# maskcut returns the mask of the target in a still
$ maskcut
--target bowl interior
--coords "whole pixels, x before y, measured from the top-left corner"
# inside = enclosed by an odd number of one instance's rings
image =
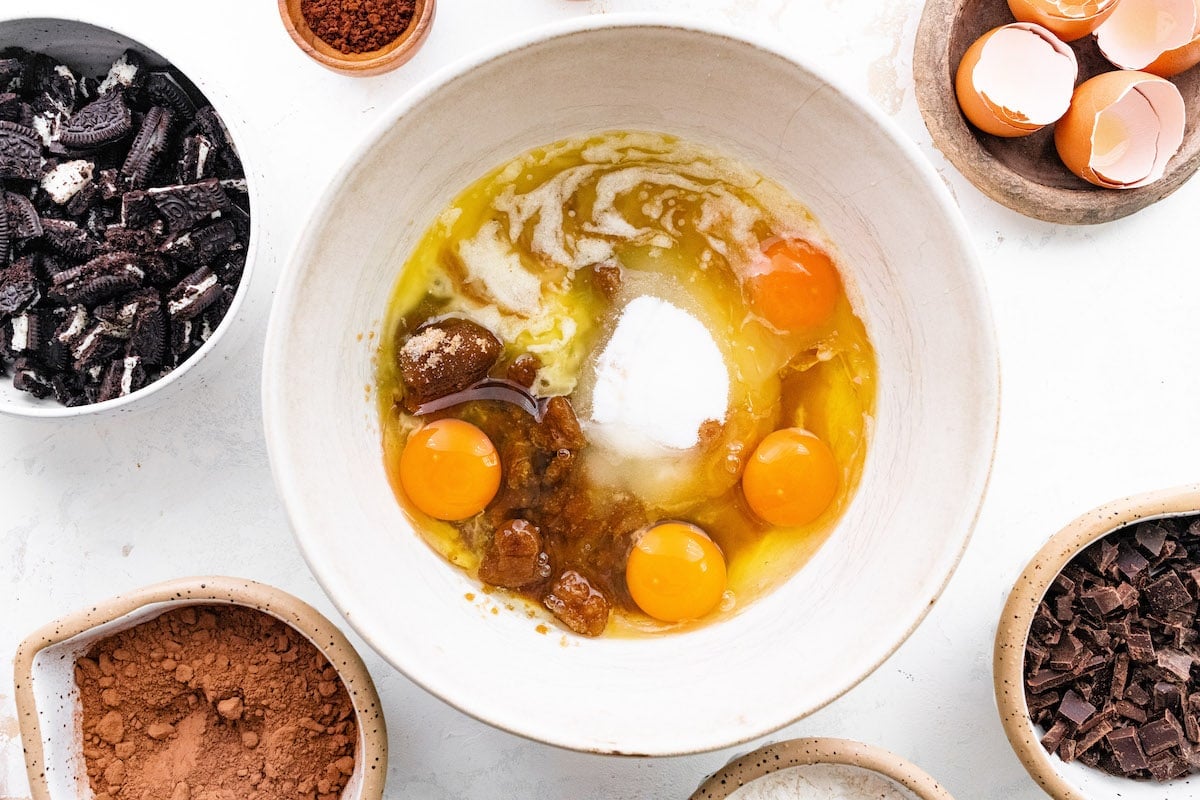
[[[268,440],[277,481],[308,562],[343,614],[384,657],[434,694],[490,723],[549,743],[602,752],[665,754],[711,749],[762,735],[826,704],[867,675],[910,633],[938,595],[964,548],[986,484],[997,416],[997,365],[990,316],[971,252],[944,187],[901,136],[814,72],[761,47],[717,33],[642,22],[599,20],[544,33],[447,76],[392,114],[321,203],[278,297],[269,335],[264,398]],[[738,157],[785,185],[812,210],[840,249],[858,306],[878,352],[880,386],[873,438],[861,487],[834,535],[808,566],[786,584],[726,621],[684,634],[638,639],[540,635],[521,608],[510,614],[501,595],[465,599],[480,587],[425,547],[397,505],[384,475],[374,394],[375,350],[388,296],[411,245],[449,200],[478,176],[528,148],[578,134],[615,129],[650,129],[676,134]]]
[[[101,76],[126,49],[133,48],[144,54],[151,68],[165,67],[172,62],[153,49],[121,33],[82,21],[53,18],[20,18],[0,21],[0,48],[15,46],[50,55],[83,75]],[[0,376],[0,412],[32,417],[73,417],[128,407],[133,402],[170,387],[177,388],[177,379],[208,353],[235,319],[249,284],[258,237],[259,222],[252,219],[245,270],[232,306],[207,342],[182,365],[141,389],[124,397],[99,403],[71,408],[64,407],[51,398],[41,399],[13,388],[10,376]],[[199,86],[226,124],[244,163],[247,156],[245,141],[222,93],[189,71],[184,71],[185,75]],[[249,164],[245,164],[252,211],[258,213],[256,183]]]
[[[29,679],[38,716],[42,743],[46,788],[51,798],[91,798],[95,796],[88,782],[82,742],[79,690],[74,678],[74,663],[102,639],[150,620],[167,611],[191,605],[204,605],[204,601],[185,600],[154,602],[85,630],[81,633],[43,648],[33,657]],[[368,747],[360,719],[358,745],[355,769],[343,792],[344,799],[359,797],[362,789],[367,759],[362,757]],[[323,645],[303,631],[299,631],[319,650]],[[290,625],[289,621],[267,609],[258,609]]]

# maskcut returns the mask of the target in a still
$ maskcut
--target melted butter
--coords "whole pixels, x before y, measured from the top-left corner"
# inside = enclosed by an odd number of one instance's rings
[[[584,451],[592,481],[634,494],[646,505],[652,519],[681,518],[701,525],[721,547],[729,563],[729,590],[720,610],[697,623],[668,627],[631,610],[619,610],[605,635],[681,628],[727,616],[794,574],[827,539],[856,489],[862,472],[876,392],[874,354],[865,331],[843,292],[830,325],[805,335],[782,335],[752,313],[742,295],[740,277],[762,267],[761,243],[775,236],[804,238],[833,253],[837,252],[803,207],[775,183],[720,155],[661,134],[612,133],[536,148],[493,171],[462,192],[423,235],[404,266],[389,304],[384,331],[407,332],[424,320],[444,313],[466,316],[493,330],[506,343],[506,358],[533,351],[543,362],[534,391],[569,395],[582,421],[588,417],[595,362],[627,301],[650,294],[676,305],[707,325],[731,373],[729,409],[718,440],[667,459],[620,458],[595,446]],[[802,528],[773,528],[752,517],[739,494],[740,468],[759,440],[774,429],[791,425],[804,426],[829,444],[842,468],[842,484],[835,502],[820,519]],[[468,263],[461,246],[498,230],[519,266],[540,283],[540,297],[519,309],[488,293],[487,266]],[[378,399],[387,454],[398,454],[417,421],[396,409],[400,388],[393,366],[397,335],[384,335],[380,346]],[[479,561],[471,531],[425,517],[408,504],[394,475],[394,491],[430,545],[449,561],[473,573]],[[593,284],[590,267],[602,261],[619,262],[625,274],[619,294],[610,301]]]

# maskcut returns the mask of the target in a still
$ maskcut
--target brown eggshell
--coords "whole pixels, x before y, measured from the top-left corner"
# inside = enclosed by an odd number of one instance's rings
[[[1113,0],[1095,14],[1083,17],[1065,17],[1052,0],[1008,0],[1009,7],[1014,17],[1019,21],[1036,23],[1048,29],[1065,42],[1071,42],[1093,33],[1113,12],[1116,8],[1118,0]]]
[[[1122,184],[1116,184],[1097,174],[1092,167],[1093,149],[1092,140],[1099,114],[1111,106],[1139,84],[1147,83],[1164,84],[1179,92],[1170,82],[1149,73],[1130,70],[1118,70],[1097,75],[1076,88],[1069,110],[1055,126],[1054,135],[1056,148],[1063,162],[1073,173],[1092,184],[1106,188],[1134,188],[1152,181],[1145,180]],[[1179,109],[1181,115],[1183,102],[1180,96]],[[1175,142],[1172,156],[1180,143]]]
[[[1044,128],[1044,124],[1031,123],[1017,119],[989,100],[975,84],[974,75],[986,46],[991,38],[999,31],[1015,27],[1033,31],[1051,41],[1057,41],[1053,33],[1034,23],[1020,22],[994,28],[981,36],[969,47],[960,62],[955,79],[955,89],[960,108],[968,120],[979,129],[992,135],[1009,138],[1025,136]],[[1060,45],[1074,62],[1074,56],[1068,47]]]
[[[1181,73],[1200,63],[1200,35],[1182,47],[1167,51],[1146,67],[1143,71],[1165,78],[1172,77]]]
[[[1096,43],[1104,57],[1121,69],[1142,70],[1168,53],[1186,48],[1198,32],[1197,25],[1200,9],[1195,0],[1122,0],[1114,6],[1109,18],[1096,30]],[[1146,21],[1157,19],[1154,39],[1145,39]]]

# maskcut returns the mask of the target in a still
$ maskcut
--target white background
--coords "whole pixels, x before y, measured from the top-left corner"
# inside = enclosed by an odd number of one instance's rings
[[[767,739],[839,735],[881,745],[917,761],[961,800],[1018,800],[1042,796],[1014,758],[1002,734],[992,696],[991,645],[1000,608],[1013,579],[1044,539],[1080,512],[1117,496],[1196,480],[1200,422],[1200,274],[1196,252],[1200,180],[1133,218],[1100,227],[1074,229],[1030,221],[983,198],[931,147],[912,94],[911,57],[921,0],[442,0],[431,37],[414,61],[387,76],[357,80],[328,73],[294,49],[270,0],[167,3],[156,0],[4,0],[0,15],[85,16],[106,21],[169,56],[204,65],[208,79],[227,87],[258,137],[243,147],[267,177],[264,196],[270,233],[246,304],[228,338],[189,376],[174,403],[139,415],[48,424],[0,418],[0,659],[7,661],[24,635],[53,618],[123,590],[174,577],[201,573],[247,576],[283,587],[337,618],[297,553],[271,482],[262,439],[258,391],[261,346],[273,287],[310,207],[355,141],[406,90],[460,56],[545,22],[580,15],[656,9],[770,34],[785,48],[828,69],[891,115],[915,139],[957,196],[978,248],[995,310],[1003,369],[1002,424],[991,488],[971,547],[942,600],[912,639],[871,678],[833,706]],[[602,757],[561,751],[493,730],[443,705],[363,649],[383,698],[391,734],[388,798],[686,798],[706,775],[753,745],[705,755],[653,760]],[[0,800],[28,797],[8,675],[0,681]]]

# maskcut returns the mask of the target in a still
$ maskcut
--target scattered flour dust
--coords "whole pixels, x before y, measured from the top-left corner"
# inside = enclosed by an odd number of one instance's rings
[[[771,773],[737,790],[729,796],[728,800],[917,800],[913,794],[890,779],[867,770],[847,766],[822,764],[788,768]]]

